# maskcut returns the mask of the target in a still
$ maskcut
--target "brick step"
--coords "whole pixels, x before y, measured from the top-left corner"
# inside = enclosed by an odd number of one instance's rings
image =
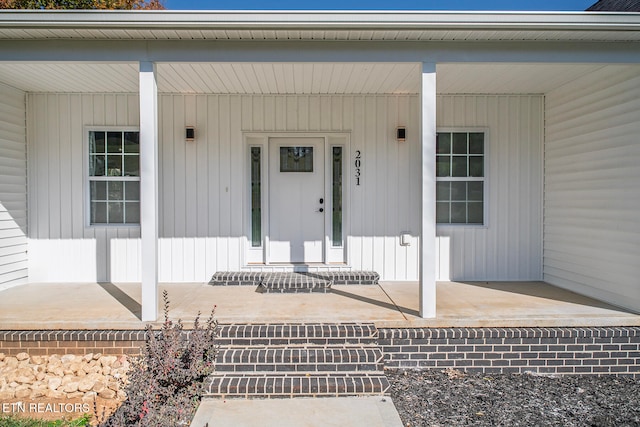
[[[333,285],[377,285],[379,281],[379,274],[375,272],[361,271],[329,271],[325,272],[216,272],[208,284],[215,286],[256,286],[259,293],[291,293],[314,292],[328,292]]]
[[[220,325],[217,343],[222,347],[251,347],[274,346],[309,345],[319,346],[353,344],[364,345],[374,344],[378,338],[378,332],[373,324],[344,323],[338,324],[253,324],[231,325]]]
[[[294,347],[230,348],[221,349],[216,360],[216,372],[309,372],[382,371],[384,366],[384,360],[382,352],[378,346],[336,347],[325,347],[304,346],[300,347]]]
[[[385,375],[379,373],[345,372],[334,374],[327,374],[315,373],[277,374],[266,374],[262,373],[248,374],[222,373],[211,376],[205,393],[206,397],[232,398],[250,398],[254,397],[271,398],[312,397],[345,396],[380,395],[388,393],[390,385]]]
[[[329,280],[325,279],[305,276],[295,273],[291,273],[284,277],[275,277],[275,275],[264,279],[258,283],[256,292],[263,293],[326,293],[330,291],[333,283]]]

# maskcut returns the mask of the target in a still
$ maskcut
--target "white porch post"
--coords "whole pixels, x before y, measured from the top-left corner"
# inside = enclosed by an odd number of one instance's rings
[[[142,321],[157,321],[158,292],[157,288],[158,280],[158,141],[158,118],[157,95],[156,66],[151,62],[140,62],[139,67],[140,135],[140,157],[141,239],[142,310]]]
[[[420,269],[420,317],[425,318],[432,318],[436,316],[436,261],[435,250],[436,246],[435,189],[435,173],[436,133],[436,63],[423,63],[421,78],[421,214]]]

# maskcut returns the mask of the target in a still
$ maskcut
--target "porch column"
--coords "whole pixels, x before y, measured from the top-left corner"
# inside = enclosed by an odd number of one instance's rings
[[[139,69],[140,135],[140,190],[141,210],[140,214],[141,228],[141,268],[142,290],[142,321],[157,321],[158,291],[157,287],[158,283],[158,118],[157,95],[156,66],[151,62],[139,62]]]
[[[436,133],[436,63],[423,63],[421,78],[421,209],[420,254],[420,317],[425,318],[432,318],[436,316],[436,233],[435,202],[436,198],[435,189],[435,173]]]

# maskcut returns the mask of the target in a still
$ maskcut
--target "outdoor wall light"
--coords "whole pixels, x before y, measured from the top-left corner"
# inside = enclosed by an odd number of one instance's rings
[[[186,141],[193,141],[195,138],[195,128],[193,127],[186,127],[185,137]]]
[[[396,131],[396,138],[398,142],[402,142],[406,140],[406,128],[404,127],[398,127]]]

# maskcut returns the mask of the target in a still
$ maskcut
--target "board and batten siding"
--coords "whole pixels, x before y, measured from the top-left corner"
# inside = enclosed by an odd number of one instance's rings
[[[28,278],[27,245],[27,177],[26,116],[25,93],[0,83],[0,290],[26,283]]]
[[[545,157],[546,167],[544,233],[544,281],[584,294],[639,312],[640,307],[640,170],[638,163],[640,156],[640,67],[610,66],[582,77],[546,95],[546,136]]]
[[[85,214],[87,193],[86,172],[88,166],[87,153],[87,126],[138,126],[139,120],[138,96],[129,94],[38,94],[32,93],[27,95],[29,168],[29,281],[34,282],[77,282],[114,281],[118,278],[125,278],[129,281],[139,281],[140,233],[139,227],[86,227]]]
[[[161,94],[159,98],[160,130],[159,145],[159,213],[160,219],[159,280],[166,282],[208,281],[215,271],[238,270],[242,267],[244,237],[247,233],[244,216],[247,175],[244,169],[247,153],[243,138],[245,132],[295,132],[312,133],[351,132],[350,150],[344,161],[349,165],[356,149],[362,152],[361,185],[356,187],[352,179],[348,213],[351,226],[347,245],[353,269],[377,270],[386,279],[417,280],[419,207],[419,183],[418,100],[416,96],[269,96],[247,95],[181,95]],[[139,281],[139,227],[86,227],[84,215],[85,204],[86,128],[93,126],[135,126],[138,122],[137,95],[30,94],[28,100],[30,135],[30,202],[35,208],[31,211],[30,260],[32,281]],[[395,130],[399,123],[412,130],[407,142],[399,143],[395,140]],[[184,137],[185,126],[195,126],[196,140],[188,143]],[[401,232],[415,236],[410,246],[399,246]]]
[[[243,267],[245,241],[249,231],[245,220],[248,201],[246,197],[248,152],[243,139],[245,133],[293,133],[329,135],[333,132],[351,132],[350,150],[343,160],[350,166],[356,149],[362,152],[361,186],[344,177],[350,193],[346,221],[350,226],[347,248],[350,265],[357,270],[377,270],[384,279],[417,280],[418,240],[410,246],[400,246],[400,234],[405,231],[417,237],[419,220],[417,199],[419,166],[415,161],[419,152],[417,132],[411,142],[399,144],[395,139],[395,130],[399,120],[417,130],[417,98],[413,96],[303,96],[221,95],[161,95],[160,100],[161,121],[160,174],[160,237],[160,280],[183,281],[204,281],[217,271],[237,271]],[[184,142],[184,126],[195,126],[196,141]]]
[[[544,106],[544,97],[539,95],[443,95],[437,97],[437,128],[482,128],[486,130],[486,151],[488,158],[485,162],[485,201],[488,205],[485,226],[441,225],[437,226],[438,264],[437,280],[497,281],[538,280],[542,279],[542,214]]]
[[[348,261],[353,270],[376,270],[384,280],[418,280],[420,193],[419,97],[412,95],[262,95],[160,94],[159,99],[159,220],[159,280],[165,282],[208,281],[214,272],[243,268],[244,242],[248,233],[245,217],[247,184],[245,133],[350,133],[350,144],[345,160],[346,211]],[[90,126],[135,126],[138,122],[137,95],[30,94],[29,98],[30,136],[30,202],[34,204],[30,242],[33,281],[139,281],[140,240],[138,227],[86,227],[84,218],[85,198],[85,131]],[[489,224],[487,228],[459,227],[439,227],[439,264],[443,267],[439,279],[474,280],[533,280],[541,277],[541,178],[542,98],[537,96],[443,96],[438,98],[439,127],[486,127],[490,129]],[[351,167],[357,150],[361,152],[361,186],[356,186]],[[196,141],[184,141],[185,126],[196,127]],[[406,126],[407,141],[395,141],[396,127]],[[400,234],[413,235],[409,246],[400,246]]]

